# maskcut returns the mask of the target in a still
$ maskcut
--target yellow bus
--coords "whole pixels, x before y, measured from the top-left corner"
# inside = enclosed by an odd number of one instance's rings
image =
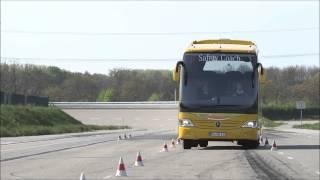
[[[173,79],[179,82],[179,95],[178,138],[183,140],[183,148],[186,149],[200,145],[200,147],[208,147],[208,141],[237,141],[239,145],[242,145],[249,148],[256,148],[259,144],[259,138],[261,131],[261,127],[258,120],[260,116],[259,94],[260,85],[264,80],[262,64],[258,62],[258,56],[256,44],[250,41],[222,39],[217,40],[207,40],[193,41],[184,53],[182,61],[178,61],[173,72]]]

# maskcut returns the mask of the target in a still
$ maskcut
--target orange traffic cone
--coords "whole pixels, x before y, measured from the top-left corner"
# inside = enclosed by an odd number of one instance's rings
[[[171,143],[171,147],[174,148],[176,148],[176,145],[174,144],[176,144],[174,139],[172,139]]]
[[[80,176],[80,180],[86,180],[84,173],[82,172]]]
[[[277,146],[275,141],[274,139],[271,149],[271,151],[276,151],[277,150]]]
[[[125,170],[125,165],[124,165],[122,157],[121,156],[117,167],[116,175],[114,176],[127,176],[127,174]]]
[[[135,164],[133,165],[138,166],[144,166],[140,152],[138,152],[136,157]]]
[[[166,142],[165,142],[163,146],[163,148],[161,152],[168,152],[168,148]]]

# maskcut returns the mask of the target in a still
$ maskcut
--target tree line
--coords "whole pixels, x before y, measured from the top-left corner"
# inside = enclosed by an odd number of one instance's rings
[[[176,83],[171,80],[171,71],[155,70],[140,70],[114,69],[107,75],[102,74],[78,73],[68,71],[52,66],[42,66],[27,64],[7,64],[1,63],[1,91],[6,92],[26,95],[43,96],[48,96],[51,101],[81,101],[85,102],[94,101],[146,101],[150,100],[157,101],[162,100],[167,101],[174,100],[174,90],[178,87]]]
[[[107,75],[102,74],[78,73],[68,71],[52,66],[42,66],[27,64],[9,64],[1,63],[1,91],[6,92],[26,95],[41,96],[48,96],[51,101],[81,101],[85,102],[90,101],[171,101],[175,99],[175,92],[178,92],[178,84],[171,79],[171,71],[167,70],[140,70],[114,69]],[[263,91],[262,100],[264,105],[278,105],[293,106],[295,101],[302,100],[306,101],[308,107],[319,107],[319,67],[290,66],[283,68],[271,67],[265,69],[266,79],[266,83],[263,87]]]

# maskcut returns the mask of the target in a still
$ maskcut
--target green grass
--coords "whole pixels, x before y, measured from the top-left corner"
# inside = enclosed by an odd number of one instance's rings
[[[306,129],[316,130],[320,130],[320,124],[318,121],[317,123],[309,124],[295,125],[293,125],[293,128]]]
[[[98,130],[108,130],[130,128],[127,126],[105,126],[89,125],[85,125],[75,119],[69,115],[57,108],[51,107],[19,106],[1,105],[0,121],[1,121],[0,133],[1,137],[25,136],[36,135],[58,134],[63,133],[67,133],[82,132]]]
[[[270,120],[266,118],[264,118],[262,122],[262,124],[264,127],[268,127],[271,128],[279,126],[284,124],[286,123],[281,122],[277,122]]]

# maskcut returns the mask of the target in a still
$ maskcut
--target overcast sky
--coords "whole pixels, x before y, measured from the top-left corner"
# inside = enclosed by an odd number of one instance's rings
[[[28,63],[57,66],[68,70],[81,72],[88,71],[92,73],[106,73],[113,68],[164,69],[172,69],[177,59],[181,59],[184,49],[191,41],[199,39],[206,39],[225,38],[251,40],[258,44],[260,60],[266,67],[274,66],[281,67],[293,65],[319,66],[319,1],[265,1],[261,2],[255,1],[248,1],[238,2],[234,1],[192,2],[131,2],[125,1],[121,2],[85,1],[1,1],[1,57],[15,57],[17,63]],[[120,59],[125,59],[131,61],[124,61]],[[278,57],[283,55],[289,57]]]

